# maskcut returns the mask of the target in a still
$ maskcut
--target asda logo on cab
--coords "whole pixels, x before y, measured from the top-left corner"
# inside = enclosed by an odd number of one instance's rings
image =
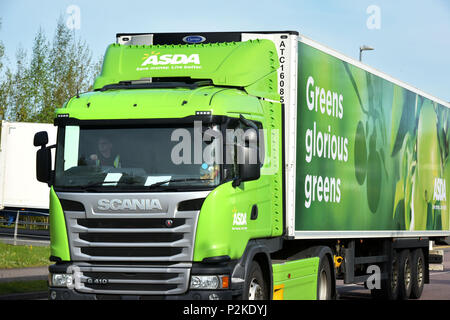
[[[138,67],[138,70],[161,69],[184,69],[201,68],[200,63],[200,58],[199,54],[164,54],[162,55],[158,52],[153,52],[150,54],[144,54],[142,59],[143,61],[140,67]]]
[[[246,213],[239,213],[235,207],[233,210],[233,217],[232,230],[247,230],[247,217]]]

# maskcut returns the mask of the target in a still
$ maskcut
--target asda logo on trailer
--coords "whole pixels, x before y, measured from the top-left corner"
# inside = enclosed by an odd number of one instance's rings
[[[437,178],[435,178],[434,189],[433,200],[436,201],[446,201],[446,186],[445,179]]]
[[[168,54],[160,55],[160,53],[156,53],[152,52],[153,55],[145,54],[143,58],[144,62],[140,65],[143,67],[150,65],[156,66],[165,65],[186,65],[191,64],[196,65],[200,65],[200,59],[199,54],[192,54],[188,55],[184,54]]]

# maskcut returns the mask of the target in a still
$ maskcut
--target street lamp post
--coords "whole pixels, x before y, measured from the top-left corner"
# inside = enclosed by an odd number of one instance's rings
[[[368,51],[373,50],[375,49],[369,46],[363,45],[364,46],[360,46],[359,53],[359,61],[362,61],[362,52],[364,51]]]

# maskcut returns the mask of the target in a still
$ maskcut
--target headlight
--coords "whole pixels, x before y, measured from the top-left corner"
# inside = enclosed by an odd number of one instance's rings
[[[217,289],[228,289],[229,285],[229,277],[227,276],[204,275],[193,275],[191,278],[190,288],[193,289],[208,289],[212,290]]]
[[[50,286],[57,287],[66,287],[73,284],[74,279],[72,274],[51,274],[49,277]]]

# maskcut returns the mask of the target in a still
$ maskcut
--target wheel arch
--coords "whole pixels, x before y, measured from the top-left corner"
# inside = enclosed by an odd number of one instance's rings
[[[232,276],[232,279],[240,279],[242,284],[244,284],[248,277],[252,262],[256,261],[262,269],[263,275],[269,290],[269,299],[273,299],[273,276],[272,263],[270,254],[282,248],[282,239],[278,238],[272,238],[268,239],[255,239],[249,241],[242,257],[234,269]]]
[[[299,252],[292,256],[289,260],[296,260],[314,257],[318,257],[320,262],[322,259],[326,259],[328,262],[330,267],[332,279],[331,280],[331,285],[332,299],[337,299],[336,276],[336,270],[334,264],[333,253],[330,247],[323,245],[318,245],[316,246],[312,246]]]
[[[273,297],[273,273],[271,260],[269,255],[265,253],[261,252],[257,252],[259,253],[256,253],[252,261],[256,261],[259,265],[260,266],[263,273],[263,276],[265,281],[268,286],[269,294],[270,301]]]

